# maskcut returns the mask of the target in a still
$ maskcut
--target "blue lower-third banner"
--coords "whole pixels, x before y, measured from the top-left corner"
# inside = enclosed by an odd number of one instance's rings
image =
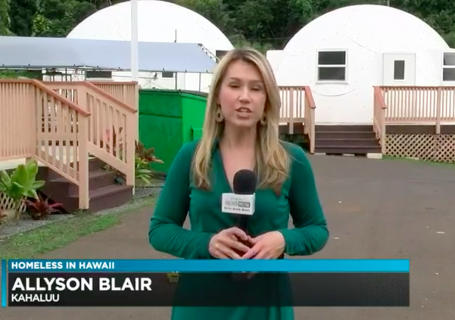
[[[362,307],[398,307],[409,306],[410,285],[408,272],[327,272],[287,273],[279,272],[239,273],[227,272],[205,273],[167,273],[83,272],[10,272],[8,274],[7,302],[9,307],[38,306],[95,306],[149,306],[264,306],[339,306]]]
[[[1,299],[2,307],[6,307],[7,305],[7,265],[6,260],[1,260]]]
[[[255,260],[257,259],[239,260],[214,259],[208,260],[168,259],[134,260],[14,260],[8,260],[8,271],[13,272],[116,272],[154,272],[158,273],[171,271],[184,272],[240,272],[244,271],[267,272],[336,272],[409,272],[410,265],[409,260],[375,260],[356,259],[348,260],[340,260],[330,259],[326,260],[304,259]]]

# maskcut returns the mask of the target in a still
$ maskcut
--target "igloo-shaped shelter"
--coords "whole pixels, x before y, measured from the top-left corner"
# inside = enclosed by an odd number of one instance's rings
[[[213,23],[194,11],[170,2],[150,0],[138,0],[138,42],[164,42],[197,43],[202,45],[212,57],[216,57],[217,51],[226,51],[234,48],[229,40]],[[129,41],[131,37],[131,1],[126,1],[103,9],[90,16],[80,23],[68,34],[68,38],[103,40],[120,40]],[[202,80],[202,91],[206,91],[211,80],[211,74],[201,74],[162,72],[151,70],[152,72],[139,72],[140,83],[143,88],[161,88],[193,90],[198,91]],[[126,81],[131,76],[131,72],[116,72],[113,76],[113,80]]]
[[[282,50],[268,50],[266,54],[266,57],[270,64],[275,74],[278,72],[280,66],[284,56],[284,51]]]
[[[320,16],[301,29],[288,43],[283,51],[276,74],[278,85],[306,85],[311,87],[316,106],[315,120],[316,124],[371,124],[373,120],[373,86],[383,86],[442,85],[443,79],[443,61],[444,53],[453,54],[441,36],[426,23],[414,16],[398,9],[377,5],[356,5],[338,9]]]

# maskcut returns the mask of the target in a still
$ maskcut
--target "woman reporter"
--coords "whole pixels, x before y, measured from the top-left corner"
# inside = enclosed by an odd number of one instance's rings
[[[149,236],[150,243],[156,250],[187,259],[279,259],[286,255],[310,255],[324,248],[329,235],[310,164],[303,150],[296,145],[279,140],[279,114],[280,102],[279,91],[270,66],[263,55],[252,49],[234,49],[223,57],[214,73],[208,99],[201,141],[186,144],[178,153],[171,167],[151,221]],[[220,320],[293,320],[293,308],[279,307],[254,307],[244,306],[219,308],[195,307],[173,307],[172,320],[199,320],[205,317]],[[247,233],[236,227],[236,217],[221,211],[221,194],[233,192],[233,176],[242,168],[256,172],[258,179],[255,214],[250,217]],[[231,280],[219,274],[217,280],[221,289]],[[276,280],[266,280],[271,291],[278,290]],[[182,227],[188,213],[192,230],[187,230]],[[294,229],[288,229],[289,216],[293,219]]]

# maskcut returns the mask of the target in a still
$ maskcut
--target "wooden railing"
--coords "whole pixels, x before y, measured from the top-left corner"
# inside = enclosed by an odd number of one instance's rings
[[[304,133],[307,134],[310,140],[310,153],[314,153],[315,141],[315,110],[316,106],[312,94],[312,92],[309,86],[281,86],[280,89],[281,106],[280,113],[280,123],[286,123],[289,127],[288,134],[294,134],[294,124],[299,123],[304,124]]]
[[[280,90],[281,105],[280,112],[280,123],[286,123],[289,127],[289,133],[292,134],[294,133],[294,124],[299,123],[304,123],[305,92],[304,87],[292,86],[284,86],[279,88]]]
[[[88,123],[88,152],[126,175],[126,182],[129,186],[134,184],[134,163],[135,141],[137,138],[137,109],[117,99],[93,83],[89,82],[46,82],[45,85],[60,94],[70,94],[73,98],[77,99],[78,105],[85,110],[91,113]]]
[[[382,153],[385,153],[386,127],[385,116],[387,107],[384,101],[383,95],[380,87],[374,86],[374,104],[373,125],[373,129],[375,133],[377,139],[380,141]]]
[[[135,82],[125,82],[81,81],[72,81],[68,82],[56,81],[45,81],[44,84],[48,86],[53,86],[58,93],[74,103],[78,102],[77,88],[86,83],[90,83],[94,85],[116,99],[128,105],[133,109],[137,109],[138,101],[138,91],[139,85]]]
[[[436,133],[440,134],[440,127],[443,122],[455,122],[455,87],[436,87],[414,86],[405,86],[401,87],[395,86],[383,86],[381,89],[386,107],[385,118],[385,123],[396,124],[434,124],[436,127]]]
[[[97,87],[115,98],[128,105],[132,108],[137,110],[138,101],[139,99],[138,94],[138,90],[139,86],[137,82],[113,82],[91,81],[90,83],[94,84]]]
[[[0,80],[0,117],[2,124],[0,131],[0,159],[5,160],[24,158],[29,159],[34,159],[46,165],[79,187],[79,207],[86,210],[89,206],[88,153],[88,141],[87,137],[88,119],[90,113],[71,102],[36,80],[9,80]]]
[[[36,142],[36,132],[35,128],[36,118],[36,114],[30,111],[35,102],[35,89],[33,84],[29,81],[10,81],[0,80],[0,117],[1,121],[0,130],[0,160],[9,160],[25,158],[30,158],[35,154]]]
[[[305,109],[304,116],[305,114],[304,122],[304,126],[305,134],[307,134],[310,140],[310,153],[313,154],[315,149],[315,113],[316,105],[312,93],[310,86],[305,86]]]
[[[135,140],[139,140],[139,115],[138,111],[139,99],[139,84],[136,82],[111,82],[93,81],[89,83],[91,83],[100,89],[116,99],[124,103],[134,109],[137,114],[134,118],[134,122],[133,125],[136,129],[135,134]]]
[[[89,83],[95,86],[111,96],[129,106],[131,109],[138,110],[139,96],[138,98],[139,86],[137,82],[119,82],[97,81],[74,81],[70,82],[48,81],[43,83],[52,88],[60,94],[76,104],[79,104],[78,100],[78,96],[82,87],[86,86]],[[134,139],[139,140],[139,124],[138,113],[134,119],[136,130]]]
[[[79,187],[79,209],[89,209],[89,170],[88,159],[91,154],[126,175],[127,185],[134,185],[135,138],[137,130],[136,125],[136,110],[125,103],[116,99],[93,84],[87,82],[71,83],[63,83],[49,82],[45,84],[35,80],[0,80],[0,118],[2,122],[0,129],[0,160],[7,160],[25,158],[33,158],[44,164]]]

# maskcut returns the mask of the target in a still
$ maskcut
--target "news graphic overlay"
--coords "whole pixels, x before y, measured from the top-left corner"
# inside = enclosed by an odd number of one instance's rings
[[[292,259],[270,260],[193,260],[173,259],[166,260],[2,260],[2,276],[1,281],[2,307],[99,306],[274,306],[317,306],[386,307],[409,306],[409,260],[297,260]],[[231,276],[233,272],[257,272],[251,280],[238,282],[233,280]],[[171,280],[170,275],[178,275],[177,282]]]

